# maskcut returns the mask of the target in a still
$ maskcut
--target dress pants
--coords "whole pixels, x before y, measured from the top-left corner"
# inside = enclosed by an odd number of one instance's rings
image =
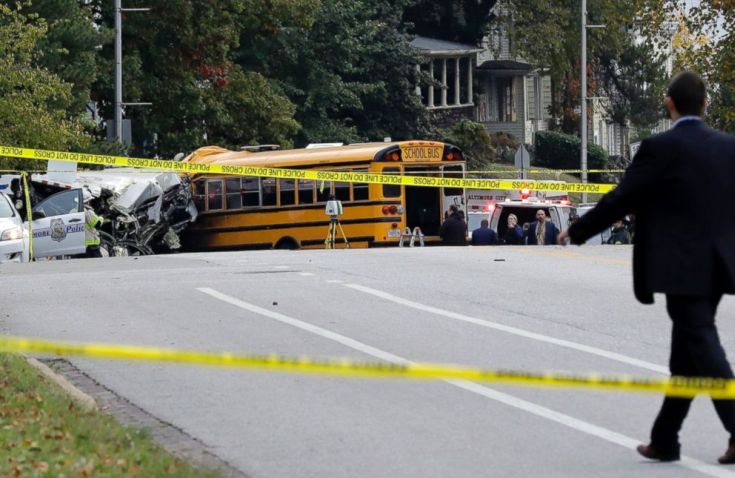
[[[715,324],[716,311],[723,294],[719,292],[708,297],[667,295],[667,310],[673,323],[671,345],[670,370],[672,375],[698,377],[733,378],[733,372],[722,347]],[[665,397],[662,407],[654,423],[651,435],[651,445],[657,450],[665,453],[679,451],[678,433],[689,410],[692,398]],[[731,435],[731,444],[735,435],[735,400],[713,400],[715,409],[725,428]]]

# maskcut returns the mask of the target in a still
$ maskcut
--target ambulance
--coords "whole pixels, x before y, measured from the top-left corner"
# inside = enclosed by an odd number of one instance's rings
[[[525,229],[535,220],[536,211],[543,210],[559,230],[567,227],[575,213],[575,209],[568,197],[568,191],[537,191],[529,189],[513,190],[468,190],[466,191],[467,203],[467,212],[468,234],[471,240],[472,231],[480,227],[481,221],[485,218],[489,223],[489,227],[497,232],[499,239],[504,236],[507,226],[507,219],[510,214],[515,214],[518,219],[518,224]],[[556,181],[543,181],[547,182],[558,182]]]

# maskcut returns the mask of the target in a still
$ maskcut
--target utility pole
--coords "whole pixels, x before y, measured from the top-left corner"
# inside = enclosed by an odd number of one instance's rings
[[[115,75],[115,99],[114,103],[115,111],[115,136],[118,142],[122,144],[123,140],[122,133],[123,130],[122,125],[122,35],[121,0],[115,0],[114,8],[115,12]]]
[[[589,98],[587,96],[587,28],[604,28],[604,25],[587,25],[587,0],[581,0],[581,101],[580,105],[581,113],[581,126],[580,130],[581,142],[581,156],[580,160],[581,180],[583,184],[588,183],[587,145],[587,140],[588,136],[587,131],[588,124],[587,117],[587,102]],[[583,191],[582,198],[582,203],[587,202],[587,193]]]
[[[151,8],[133,8],[123,9],[121,4],[122,0],[114,0],[115,46],[115,96],[114,105],[115,137],[119,143],[123,144],[123,107],[127,105],[134,105],[145,106],[153,104],[151,103],[124,103],[122,97],[122,11],[149,11]]]

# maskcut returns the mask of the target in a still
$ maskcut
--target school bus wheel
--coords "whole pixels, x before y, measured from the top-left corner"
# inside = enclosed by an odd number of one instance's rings
[[[288,236],[290,237],[284,237],[278,240],[273,249],[288,250],[292,250],[299,249],[300,247],[297,240],[295,238]]]

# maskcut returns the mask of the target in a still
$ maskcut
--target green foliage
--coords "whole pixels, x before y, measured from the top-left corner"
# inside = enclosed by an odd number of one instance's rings
[[[702,0],[687,11],[686,15],[682,14],[679,4],[674,0],[667,0],[668,17],[677,18],[679,28],[672,41],[676,44],[676,70],[690,69],[699,72],[706,79],[709,89],[709,100],[706,117],[707,122],[716,127],[735,134],[735,31],[732,27],[735,23],[735,2],[731,0]]]
[[[91,88],[99,74],[99,63],[101,59],[96,50],[101,45],[105,43],[110,44],[114,37],[114,31],[106,27],[99,28],[94,22],[92,5],[85,1],[75,0],[32,0],[23,10],[26,15],[36,15],[44,20],[48,28],[47,35],[41,38],[37,46],[40,52],[38,63],[61,78],[65,82],[72,85],[73,101],[69,111],[75,114],[83,113],[91,96]]]
[[[432,38],[436,38],[463,43],[476,44],[480,41],[486,32],[492,9],[498,0],[417,0],[412,7],[407,9],[404,17],[406,21],[413,23],[417,34]]]
[[[80,409],[65,393],[45,380],[19,356],[0,353],[0,395],[3,401],[0,411],[0,441],[3,451],[0,463],[0,475],[5,477],[16,476],[90,477],[95,476],[118,477],[144,476],[154,478],[173,476],[184,478],[202,477],[215,478],[222,475],[213,471],[194,468],[157,447],[145,431],[122,427],[109,415]]]
[[[491,134],[491,142],[496,151],[497,157],[497,161],[504,163],[514,164],[516,151],[520,145],[520,141],[516,137],[511,134],[503,132],[499,132]]]
[[[125,102],[153,102],[151,107],[128,107],[125,116],[132,119],[136,155],[160,155],[166,157],[207,144],[216,144],[231,148],[254,143],[279,143],[287,147],[299,126],[293,119],[294,106],[273,81],[232,61],[234,51],[238,46],[241,36],[260,38],[273,37],[287,22],[298,18],[301,24],[306,24],[304,3],[285,0],[258,2],[251,0],[172,0],[149,12],[128,14],[123,25]],[[113,117],[113,99],[112,48],[103,48],[109,71],[103,72],[95,86],[105,117]],[[112,2],[102,2],[98,4],[102,22],[108,26],[112,24]],[[147,3],[129,0],[127,6],[148,6]]]
[[[580,157],[581,141],[578,137],[550,131],[540,131],[535,134],[533,165],[543,167],[555,169],[578,169],[580,166]],[[604,169],[607,164],[607,155],[601,147],[593,144],[588,144],[588,169]]]
[[[598,0],[588,3],[588,24],[604,24],[605,28],[588,29],[588,97],[600,96],[609,97],[611,102],[610,114],[613,120],[623,125],[627,120],[645,126],[654,123],[660,113],[661,89],[666,80],[661,58],[653,48],[653,29],[647,27],[659,24],[658,16],[666,0],[633,0],[626,2],[615,0]],[[517,54],[538,65],[549,68],[553,87],[552,113],[559,121],[559,125],[564,132],[578,134],[580,121],[581,74],[580,61],[580,5],[578,0],[551,0],[547,2],[529,2],[522,0],[509,0],[513,14],[507,20]],[[640,28],[646,42],[643,46],[635,44],[633,26]]]
[[[462,150],[467,163],[467,169],[473,171],[488,169],[496,157],[496,152],[493,146],[493,139],[482,124],[468,120],[464,120],[447,130],[443,131],[441,137],[442,141],[458,146]]]
[[[82,118],[69,113],[73,103],[72,86],[44,68],[37,66],[38,45],[45,37],[48,28],[43,20],[28,18],[19,11],[0,4],[0,144],[16,146],[68,150],[83,150],[89,143],[90,139],[84,132]],[[1,169],[34,169],[40,166],[32,162],[23,160],[3,159]]]
[[[417,54],[408,43],[400,17],[408,1],[323,0],[310,26],[280,29],[273,41],[255,46],[252,40],[239,56],[243,66],[248,62],[269,77],[278,78],[284,91],[297,107],[295,118],[304,127],[297,139],[299,143],[340,141],[345,142],[380,140],[387,136],[395,138],[410,138],[419,135],[426,125],[425,111],[414,91],[419,79],[416,67],[419,61]]]

